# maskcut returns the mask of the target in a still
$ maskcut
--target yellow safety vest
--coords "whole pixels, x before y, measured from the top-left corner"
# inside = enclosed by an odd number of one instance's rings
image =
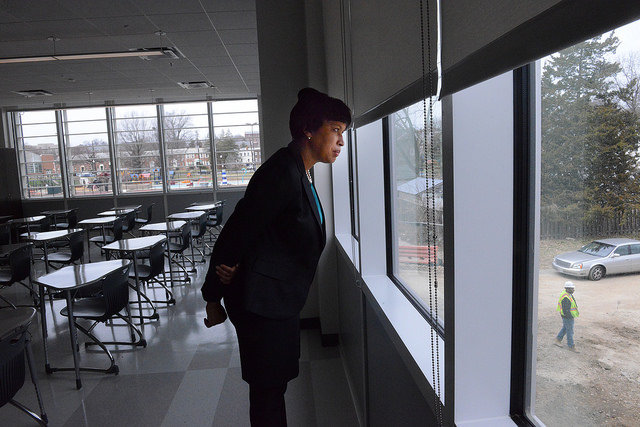
[[[579,313],[576,301],[575,300],[572,295],[565,291],[561,295],[558,302],[557,307],[557,311],[562,314],[562,300],[565,298],[569,298],[571,305],[570,312],[573,318],[579,317]]]

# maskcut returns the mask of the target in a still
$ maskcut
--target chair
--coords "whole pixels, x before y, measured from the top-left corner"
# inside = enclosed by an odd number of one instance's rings
[[[166,285],[166,278],[164,270],[164,242],[159,242],[151,247],[148,254],[149,264],[137,264],[138,279],[147,287],[150,287],[151,283],[159,284],[165,290],[166,300],[147,300],[151,303],[160,303],[175,304],[175,299],[171,291]],[[135,272],[133,268],[129,271],[129,277],[135,279]],[[162,273],[163,279],[159,281],[158,276]]]
[[[19,283],[28,290],[33,298],[35,306],[39,300],[39,294],[33,290],[31,279],[31,268],[32,248],[32,244],[26,244],[14,250],[9,255],[9,268],[0,270],[0,288],[7,287],[15,283]],[[0,298],[15,309],[17,306],[1,295]],[[28,279],[28,284],[23,283]]]
[[[212,249],[204,240],[203,237],[207,231],[207,214],[203,213],[198,219],[198,223],[191,223],[192,252],[192,257],[195,263],[195,259],[193,253],[193,248],[200,254],[202,258],[200,262],[206,262],[205,255],[206,257],[206,248]],[[193,244],[194,241],[199,243],[203,249]]]
[[[69,249],[68,251],[59,251],[48,255],[48,265],[55,269],[59,268],[63,265],[75,264],[76,262],[81,260],[84,254],[84,243],[83,232],[79,231],[68,235],[67,242]]]
[[[216,209],[214,213],[209,215],[207,222],[208,232],[210,237],[209,241],[215,241],[222,228],[223,216],[223,210],[226,200],[222,200],[220,204]]]
[[[170,256],[169,262],[174,262],[178,267],[182,269],[185,274],[185,279],[182,280],[190,283],[189,273],[186,268],[185,263],[184,251],[189,247],[191,238],[191,227],[186,225],[181,229],[178,241],[176,242],[170,239],[167,243],[168,248]],[[182,258],[182,263],[180,264],[177,260],[178,256]],[[178,280],[173,278],[172,278],[172,280]]]
[[[133,230],[136,226],[136,211],[132,211],[125,215],[123,222],[122,220],[122,230],[123,232],[128,234],[132,237],[137,237],[135,236],[137,235],[133,234]]]
[[[92,341],[85,343],[85,347],[93,344],[97,345],[103,350],[110,360],[110,365],[107,369],[85,367],[81,369],[101,372],[119,374],[119,369],[112,354],[106,345],[130,345],[146,347],[147,343],[139,329],[133,324],[129,310],[129,290],[128,277],[131,266],[130,263],[108,274],[99,283],[97,288],[89,286],[90,289],[76,294],[73,306],[73,320],[77,329],[87,336]],[[118,317],[129,326],[131,334],[131,342],[123,341],[102,341],[92,332],[97,325]],[[90,327],[86,328],[79,323],[78,319],[83,319],[93,321]],[[68,306],[61,310],[62,316],[69,317]],[[127,316],[120,314],[123,310],[127,311]],[[136,335],[140,338],[136,341]]]
[[[7,223],[3,224],[0,224],[0,245],[7,245],[11,243],[11,225]]]
[[[55,229],[68,229],[75,228],[77,224],[78,220],[77,215],[77,209],[72,209],[71,211],[67,213],[66,218],[66,222],[63,222],[54,224]]]
[[[46,426],[48,419],[44,409],[35,371],[30,336],[28,329],[36,315],[35,308],[21,308],[13,310],[4,310],[0,315],[0,408],[8,403],[19,409],[31,417],[41,425]],[[13,399],[24,384],[25,376],[25,352],[29,368],[32,383],[33,383],[40,411],[40,416],[35,413],[22,404]]]
[[[140,226],[144,225],[151,222],[152,217],[152,213],[153,207],[157,204],[155,203],[151,203],[147,208],[147,218],[135,218],[135,224],[137,224]]]
[[[94,243],[99,247],[101,247],[112,242],[121,240],[123,236],[123,223],[122,218],[118,218],[113,222],[112,235],[98,236],[90,237],[89,241]]]

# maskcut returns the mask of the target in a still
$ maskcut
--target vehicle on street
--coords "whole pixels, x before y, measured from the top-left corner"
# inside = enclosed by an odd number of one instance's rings
[[[592,241],[578,250],[557,255],[552,262],[553,269],[561,273],[577,277],[585,277],[595,281],[599,280],[606,275],[628,273],[640,273],[640,241],[626,238],[612,238]]]

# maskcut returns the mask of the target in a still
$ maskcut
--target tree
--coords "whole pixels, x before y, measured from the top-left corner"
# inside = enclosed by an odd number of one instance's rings
[[[128,168],[133,171],[138,172],[143,170],[152,161],[159,163],[158,151],[158,147],[155,136],[154,120],[140,117],[133,111],[122,119],[117,121],[118,127],[116,135],[117,139],[116,144],[119,154],[120,167]]]
[[[238,163],[239,159],[238,152],[237,154],[238,148],[236,140],[228,129],[225,131],[221,131],[220,135],[216,137],[215,141],[216,157],[220,164],[224,165],[226,169],[231,169],[239,167]]]
[[[588,207],[585,203],[585,185],[594,165],[589,162],[589,156],[598,154],[586,151],[586,141],[593,129],[588,122],[592,116],[593,110],[602,100],[610,97],[610,93],[615,91],[614,78],[620,70],[619,63],[608,60],[618,47],[619,41],[613,32],[606,37],[600,36],[568,48],[551,57],[544,67],[542,79],[542,183],[541,206],[543,214],[550,219],[566,221],[575,221],[573,225],[580,225]],[[592,186],[594,181],[588,181]]]

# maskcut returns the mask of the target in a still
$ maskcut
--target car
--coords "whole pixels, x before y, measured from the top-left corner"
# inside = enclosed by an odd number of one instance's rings
[[[640,241],[626,238],[612,238],[592,241],[578,250],[557,255],[551,264],[555,270],[566,275],[585,278],[596,281],[608,274],[640,273]]]

